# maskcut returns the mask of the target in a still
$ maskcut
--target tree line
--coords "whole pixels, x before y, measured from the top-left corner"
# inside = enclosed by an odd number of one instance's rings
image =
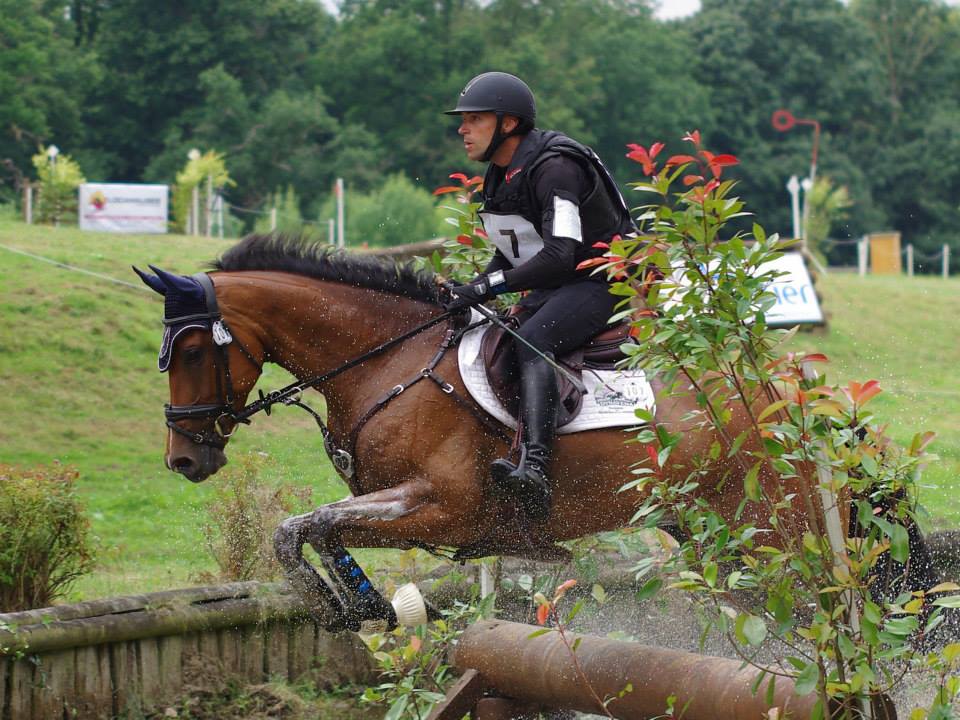
[[[639,167],[625,157],[627,143],[666,142],[668,151],[683,151],[680,136],[699,128],[707,148],[739,156],[739,191],[764,227],[788,233],[791,225],[786,181],[792,173],[804,177],[810,165],[812,134],[805,125],[782,134],[773,128],[770,115],[779,108],[822,123],[818,173],[847,189],[851,204],[832,236],[851,239],[872,230],[897,229],[923,253],[934,253],[944,242],[959,247],[960,185],[960,11],[935,0],[703,0],[701,11],[683,20],[659,21],[645,0],[342,0],[335,16],[314,0],[69,0],[0,0],[0,201],[11,201],[20,181],[34,173],[29,160],[40,145],[55,143],[79,161],[88,180],[171,182],[192,147],[225,153],[233,180],[228,199],[237,206],[259,207],[272,195],[292,186],[303,217],[316,217],[329,198],[334,177],[344,177],[350,191],[372,193],[398,172],[426,191],[444,183],[451,171],[480,172],[463,157],[454,120],[443,115],[470,76],[493,68],[525,78],[538,96],[540,126],[561,130],[596,148],[623,184],[640,177]],[[853,248],[841,245],[833,248],[834,260],[850,260]]]

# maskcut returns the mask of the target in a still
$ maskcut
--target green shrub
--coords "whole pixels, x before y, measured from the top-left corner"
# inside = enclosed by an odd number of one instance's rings
[[[65,154],[59,154],[55,162],[51,162],[46,152],[42,151],[32,157],[32,161],[37,171],[38,179],[38,192],[35,211],[36,220],[41,223],[58,224],[62,221],[68,220],[75,221],[78,207],[77,187],[86,181],[78,163]]]
[[[172,207],[174,219],[172,226],[175,231],[187,232],[188,218],[192,210],[193,188],[199,188],[198,215],[198,228],[203,230],[206,213],[205,209],[212,201],[208,194],[208,177],[210,181],[209,186],[215,193],[226,187],[235,185],[226,168],[225,155],[212,150],[200,155],[192,156],[182,170],[177,173],[172,198]]]
[[[62,596],[72,582],[90,570],[94,563],[88,522],[75,493],[76,471],[58,466],[22,469],[0,464],[0,612],[9,612],[49,606],[55,598]]]
[[[385,247],[413,243],[435,238],[442,233],[442,220],[438,218],[435,200],[428,191],[416,186],[404,175],[396,174],[388,177],[382,186],[367,194],[346,192],[345,199],[346,244],[350,247],[372,246]],[[335,199],[331,196],[322,206],[319,216],[321,223],[327,219],[336,217]]]
[[[309,502],[311,493],[309,488],[270,484],[261,478],[261,472],[268,464],[267,457],[258,453],[239,456],[237,463],[221,473],[215,493],[207,507],[208,520],[202,529],[208,548],[219,568],[219,577],[203,579],[232,581],[255,580],[274,580],[280,575],[280,568],[274,554],[272,538],[277,525]]]

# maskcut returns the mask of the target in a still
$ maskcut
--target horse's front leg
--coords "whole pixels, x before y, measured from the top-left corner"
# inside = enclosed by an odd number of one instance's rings
[[[337,631],[349,628],[343,604],[335,592],[304,557],[302,550],[315,523],[315,512],[305,514],[289,518],[280,524],[274,534],[274,548],[287,580],[297,594],[304,602],[313,616],[329,631]]]
[[[390,629],[397,625],[397,616],[391,604],[383,598],[344,546],[344,536],[351,545],[368,546],[408,547],[417,540],[429,541],[436,536],[446,539],[443,544],[459,544],[453,527],[462,526],[462,516],[451,517],[442,503],[437,501],[430,484],[417,480],[411,480],[395,487],[340,501],[319,508],[312,513],[306,538],[321,557],[328,574],[336,583],[346,606],[346,627],[356,629],[366,620],[385,621]]]

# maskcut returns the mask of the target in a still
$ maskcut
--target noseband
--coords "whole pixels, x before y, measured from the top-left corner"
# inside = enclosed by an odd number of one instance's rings
[[[192,276],[204,290],[207,312],[163,319],[164,324],[170,326],[194,322],[209,324],[216,353],[214,365],[218,400],[216,404],[175,405],[165,403],[164,410],[167,427],[197,444],[210,446],[222,450],[233,431],[227,433],[220,424],[225,419],[232,421],[235,425],[241,423],[249,424],[250,420],[238,413],[234,407],[235,397],[229,359],[229,345],[235,344],[256,368],[258,372],[262,371],[262,364],[245,347],[241,342],[233,337],[220,312],[213,284],[208,274],[203,271]],[[215,418],[212,430],[190,431],[178,425],[178,421]]]

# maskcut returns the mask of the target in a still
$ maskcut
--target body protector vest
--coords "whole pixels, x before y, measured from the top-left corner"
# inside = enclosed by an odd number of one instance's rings
[[[544,247],[542,224],[543,208],[539,206],[533,180],[537,169],[547,159],[559,156],[571,158],[584,169],[589,190],[578,207],[572,202],[554,198],[554,235],[579,238],[576,262],[601,255],[606,251],[592,246],[599,241],[609,241],[613,236],[635,234],[637,230],[625,201],[610,173],[593,150],[558,132],[532,130],[518,148],[509,166],[504,169],[491,164],[486,173],[483,191],[483,206],[479,213],[489,239],[513,266],[517,267],[528,261]]]

